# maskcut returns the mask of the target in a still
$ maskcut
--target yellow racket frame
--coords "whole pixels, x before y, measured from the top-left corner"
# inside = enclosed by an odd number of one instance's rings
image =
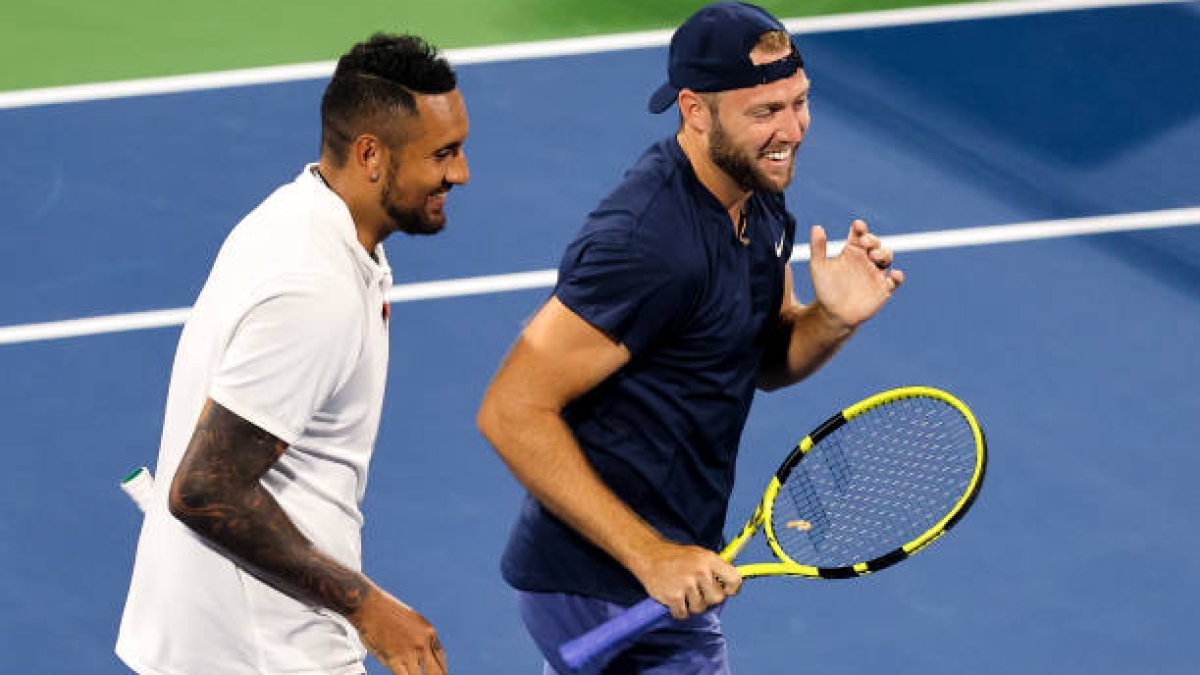
[[[731,563],[761,526],[771,549],[779,561],[744,564],[737,567],[743,578],[767,576],[801,576],[813,578],[846,578],[866,575],[894,564],[921,550],[942,536],[971,506],[981,486],[986,467],[987,453],[984,435],[973,413],[962,401],[942,390],[924,386],[907,386],[886,391],[865,399],[847,408],[827,420],[799,443],[773,477],[753,515],[741,531],[720,554],[725,560]],[[792,560],[783,550],[776,539],[771,518],[774,502],[784,479],[791,470],[821,439],[850,420],[872,409],[903,399],[917,397],[934,399],[947,403],[963,415],[972,430],[976,449],[974,472],[963,494],[948,513],[930,528],[908,543],[880,557],[845,567],[825,568],[803,565]]]

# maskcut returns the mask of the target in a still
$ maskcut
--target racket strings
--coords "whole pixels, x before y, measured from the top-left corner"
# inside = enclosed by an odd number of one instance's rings
[[[817,443],[792,471],[775,500],[772,515],[772,531],[783,552],[795,562],[818,567],[842,567],[872,560],[915,540],[944,518],[967,491],[975,472],[976,452],[972,427],[953,406],[934,398],[914,397],[891,402],[858,415]]]

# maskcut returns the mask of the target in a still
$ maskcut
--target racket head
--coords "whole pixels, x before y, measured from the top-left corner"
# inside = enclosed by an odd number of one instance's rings
[[[900,562],[938,539],[969,510],[981,488],[987,465],[986,441],[980,425],[968,407],[952,395],[932,387],[897,388],[870,397],[829,418],[797,445],[775,474],[752,520],[725,552],[734,554],[759,526],[778,562],[738,566],[743,576],[794,575],[818,578],[849,578],[869,574]]]

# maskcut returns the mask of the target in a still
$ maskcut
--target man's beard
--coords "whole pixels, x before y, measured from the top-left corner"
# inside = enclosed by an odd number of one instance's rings
[[[391,220],[397,231],[412,235],[431,235],[441,231],[446,223],[444,214],[437,220],[431,219],[423,204],[418,207],[402,207],[392,199],[392,189],[395,184],[395,175],[398,167],[394,164],[389,166],[380,200],[383,208]]]
[[[790,182],[790,178],[781,186],[777,185],[759,170],[755,163],[756,155],[746,152],[739,152],[723,129],[714,110],[713,115],[713,124],[709,138],[709,152],[711,161],[737,183],[743,190],[756,192],[771,193],[782,192]]]

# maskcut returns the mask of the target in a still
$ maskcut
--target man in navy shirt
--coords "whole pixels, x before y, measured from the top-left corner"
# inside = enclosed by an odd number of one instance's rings
[[[615,190],[592,213],[562,258],[555,293],[528,324],[488,388],[477,420],[482,431],[529,493],[502,560],[503,577],[516,589],[525,624],[547,658],[546,675],[562,671],[556,647],[649,595],[667,605],[678,621],[643,638],[609,665],[604,673],[728,673],[725,643],[714,607],[739,590],[741,575],[718,555],[741,434],[756,388],[772,389],[798,382],[826,362],[862,322],[877,313],[904,278],[891,267],[892,255],[860,220],[853,223],[841,254],[827,259],[825,231],[817,226],[810,233],[814,301],[804,306],[793,297],[790,261],[796,223],[785,207],[783,192],[793,176],[794,156],[809,126],[808,83],[799,50],[778,20],[751,4],[721,2],[699,10],[676,31],[670,47],[669,80],[649,100],[655,114],[677,103],[681,120],[678,133],[651,146]]]

